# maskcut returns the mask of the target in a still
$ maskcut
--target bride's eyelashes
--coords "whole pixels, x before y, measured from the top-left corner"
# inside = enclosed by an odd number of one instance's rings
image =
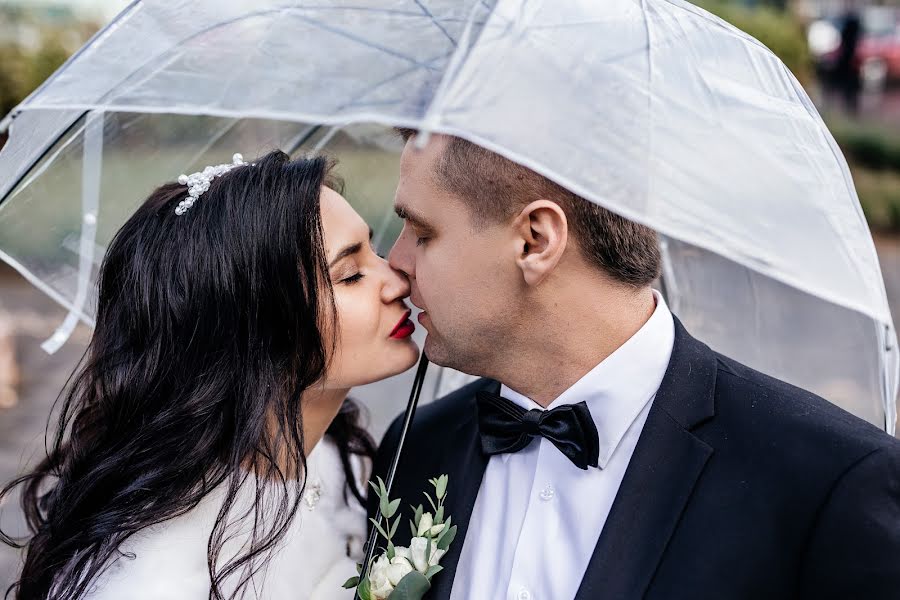
[[[364,276],[360,271],[341,280],[340,282],[346,284],[351,285],[360,281]]]

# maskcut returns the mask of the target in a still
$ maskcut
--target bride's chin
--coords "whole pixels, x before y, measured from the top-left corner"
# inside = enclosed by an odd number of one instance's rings
[[[402,373],[410,369],[418,362],[420,354],[420,348],[411,340],[406,340],[403,346],[402,350],[396,349],[390,353],[389,360],[386,371],[380,379],[385,379]]]

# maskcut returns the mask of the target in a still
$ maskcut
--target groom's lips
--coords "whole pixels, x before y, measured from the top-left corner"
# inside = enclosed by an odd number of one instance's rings
[[[412,312],[411,310],[407,310],[391,332],[389,337],[397,339],[403,339],[409,337],[415,330],[415,326],[409,318]]]

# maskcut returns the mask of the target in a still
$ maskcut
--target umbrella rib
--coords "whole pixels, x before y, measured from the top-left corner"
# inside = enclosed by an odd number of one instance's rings
[[[426,7],[422,4],[421,0],[415,0],[416,5],[420,7],[422,11],[427,17],[431,19],[433,24],[442,32],[453,45],[456,48],[457,42]]]
[[[121,89],[123,85],[143,71],[145,67],[155,61],[159,61],[187,42],[217,29],[251,18],[260,17],[275,13],[289,12],[295,8],[282,8],[257,11],[210,25],[192,33],[178,42],[178,46],[173,46],[146,60],[140,66],[124,77],[113,87],[108,90],[96,103],[103,101],[116,91]],[[323,30],[328,31],[384,53],[406,61],[421,67],[429,68],[428,65],[403,54],[370,42],[364,39],[337,28],[329,27],[320,21],[312,18],[297,15],[295,18],[308,23]],[[306,7],[296,7],[296,10],[310,10]]]
[[[367,102],[361,101],[364,97],[381,87],[414,72],[421,67],[414,66],[394,74],[387,78],[375,83],[367,89],[359,94],[355,99],[339,106],[337,110],[341,111],[347,108],[353,107],[372,106],[379,105],[374,102]],[[434,63],[440,60],[445,59],[452,55],[453,51],[451,51],[430,59],[426,62],[426,66],[429,70],[433,69]],[[392,103],[397,103],[395,99]]]
[[[299,16],[294,17],[313,25],[325,31],[333,33],[370,48],[378,50],[388,55],[405,60],[420,67],[426,67],[428,65],[404,54],[377,44],[368,41],[361,37],[335,27],[331,27],[318,20],[309,17]]]

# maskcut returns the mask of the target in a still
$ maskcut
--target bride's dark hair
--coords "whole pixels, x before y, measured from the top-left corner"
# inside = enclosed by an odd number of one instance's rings
[[[22,600],[80,598],[114,560],[126,560],[118,546],[141,529],[186,513],[221,484],[225,497],[208,544],[208,566],[212,582],[210,598],[225,598],[224,580],[237,598],[287,531],[299,507],[303,487],[290,482],[306,464],[301,413],[301,394],[325,374],[329,352],[323,331],[336,325],[319,211],[320,186],[329,184],[329,163],[324,157],[295,160],[278,151],[214,180],[206,193],[182,217],[175,214],[175,206],[187,195],[185,186],[170,182],[155,191],[118,232],[108,248],[100,273],[96,326],[84,358],[66,386],[47,457],[35,468],[0,491],[0,503],[23,484],[22,504],[32,536],[21,541],[0,533],[5,544],[27,548],[21,577],[7,592]],[[360,502],[363,496],[350,469],[351,455],[374,455],[374,442],[357,423],[359,409],[349,399],[327,432],[338,444],[350,491]],[[255,525],[250,540],[236,557],[220,556],[242,516]],[[251,514],[238,501],[238,491],[256,489]]]

